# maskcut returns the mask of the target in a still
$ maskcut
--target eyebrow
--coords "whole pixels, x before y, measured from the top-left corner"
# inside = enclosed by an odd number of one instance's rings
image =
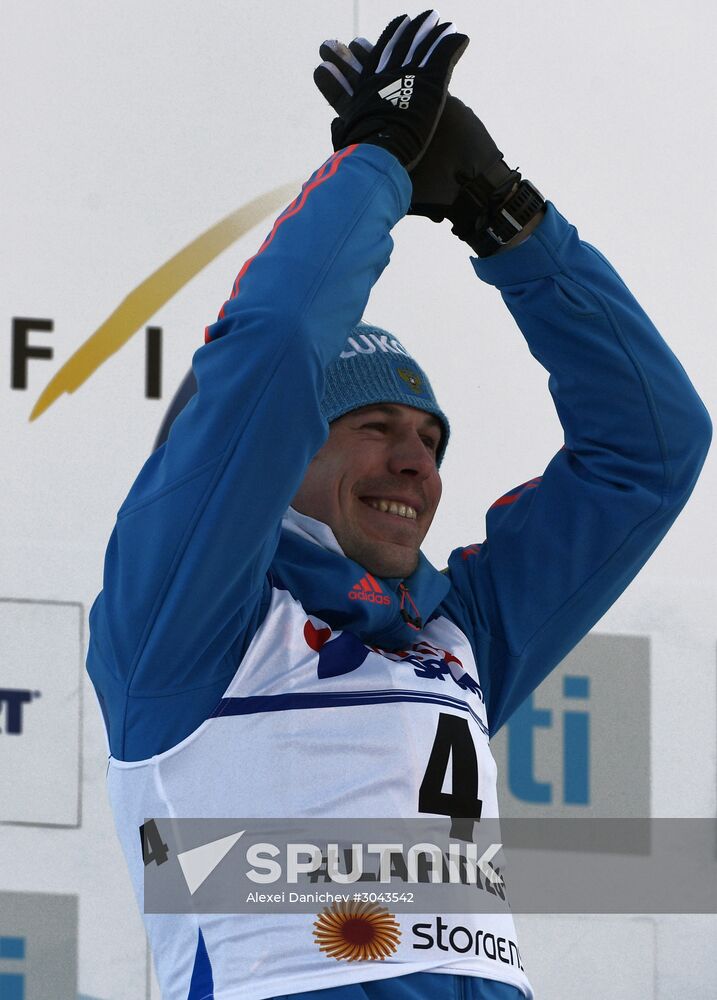
[[[399,407],[389,404],[371,404],[354,412],[364,414],[372,412],[380,412],[390,416],[394,416],[400,413]],[[443,426],[439,419],[433,415],[427,413],[424,422],[424,427],[430,427],[438,430],[442,434],[443,430]]]

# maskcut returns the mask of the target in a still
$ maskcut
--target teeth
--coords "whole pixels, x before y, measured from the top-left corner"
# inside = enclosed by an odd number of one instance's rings
[[[398,503],[393,501],[371,499],[366,502],[375,509],[385,513],[387,512],[410,519],[417,519],[417,513],[415,509],[408,505]]]

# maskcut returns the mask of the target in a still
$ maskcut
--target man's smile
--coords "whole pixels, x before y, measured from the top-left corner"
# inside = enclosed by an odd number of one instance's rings
[[[398,500],[385,498],[365,497],[360,497],[362,503],[382,513],[386,513],[406,519],[413,520],[417,520],[418,512],[415,506],[402,500]]]

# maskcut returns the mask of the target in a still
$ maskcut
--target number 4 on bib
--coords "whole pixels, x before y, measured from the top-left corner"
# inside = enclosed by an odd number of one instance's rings
[[[455,820],[459,819],[480,820],[483,802],[478,798],[478,765],[476,752],[467,718],[440,713],[436,734],[424,777],[420,787],[418,807],[419,812],[432,813],[449,816]],[[451,754],[452,758],[452,789],[449,793],[442,790]],[[465,824],[454,824],[450,834],[463,838]]]
[[[156,823],[155,819],[149,819],[139,829],[142,854],[143,860],[145,867],[154,861],[158,866],[165,863],[168,859],[168,845],[163,841]]]

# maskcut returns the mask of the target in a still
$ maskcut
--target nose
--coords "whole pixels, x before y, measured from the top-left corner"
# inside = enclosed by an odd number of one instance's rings
[[[392,474],[397,475],[407,475],[422,481],[436,472],[435,458],[418,432],[414,430],[406,430],[395,438],[389,454],[389,467]]]

